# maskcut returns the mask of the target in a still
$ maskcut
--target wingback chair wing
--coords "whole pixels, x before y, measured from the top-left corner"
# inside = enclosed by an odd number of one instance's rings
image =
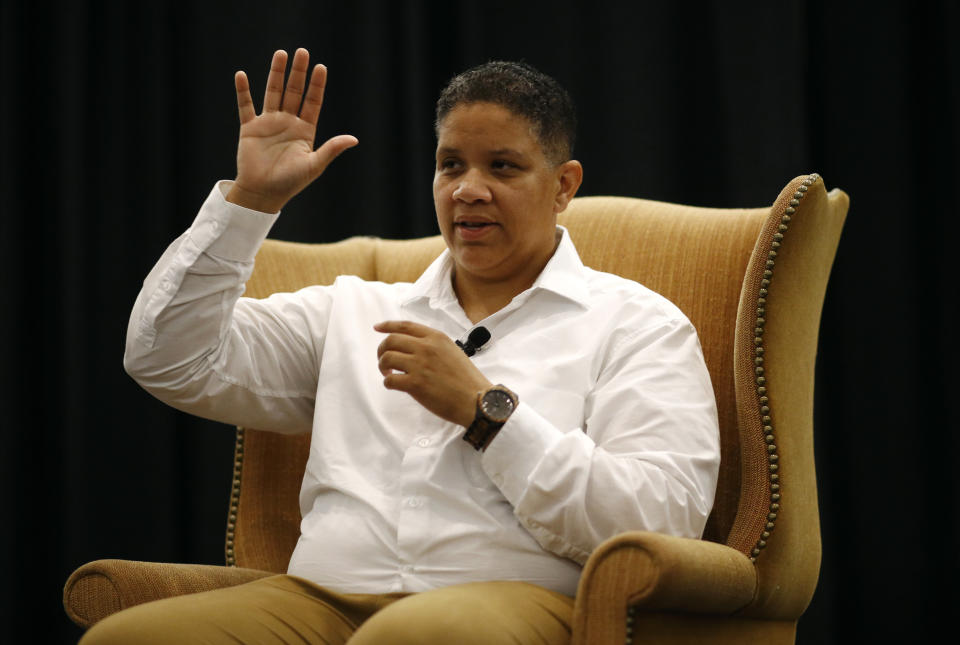
[[[813,450],[814,367],[823,297],[850,200],[841,190],[827,191],[821,178],[815,174],[796,177],[785,186],[771,207],[739,209],[704,208],[622,197],[577,197],[561,217],[586,265],[634,279],[665,295],[684,311],[698,330],[717,399],[723,459],[715,504],[702,541],[637,531],[611,537],[590,556],[582,575],[575,604],[573,644],[639,643],[794,643],[797,622],[812,598],[819,572],[821,549]],[[299,534],[299,493],[310,437],[281,435],[261,429],[238,428],[226,544],[227,567],[100,560],[78,568],[65,584],[64,603],[68,615],[84,628],[116,611],[152,599],[222,587],[284,571]],[[435,237],[402,241],[358,237],[331,244],[299,244],[267,240],[260,252],[246,292],[252,298],[329,282],[342,273],[389,282],[414,280],[443,249],[442,239]]]

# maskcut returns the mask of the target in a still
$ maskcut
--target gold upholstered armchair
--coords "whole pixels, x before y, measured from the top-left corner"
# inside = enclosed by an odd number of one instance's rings
[[[712,209],[620,197],[578,197],[561,217],[586,265],[634,279],[667,296],[685,312],[698,330],[717,399],[722,443],[722,462],[716,501],[702,541],[637,531],[614,536],[597,548],[585,566],[576,596],[573,643],[583,645],[635,643],[793,643],[798,619],[810,603],[818,579],[821,549],[813,448],[814,367],[823,297],[849,202],[842,190],[827,192],[818,174],[792,179],[769,208]],[[69,617],[85,627],[120,609],[158,598],[232,585],[284,571],[299,534],[298,492],[307,457],[309,437],[281,435],[256,429],[238,428],[226,541],[226,567],[103,560],[81,566],[66,582],[63,601]],[[414,280],[444,247],[440,237],[404,241],[357,237],[333,244],[298,244],[268,240],[260,251],[246,294],[256,297],[330,281],[344,273],[387,282]]]

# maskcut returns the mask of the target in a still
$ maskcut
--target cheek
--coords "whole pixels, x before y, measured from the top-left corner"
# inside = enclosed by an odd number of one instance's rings
[[[433,183],[433,193],[434,205],[438,210],[447,205],[451,199],[453,188],[451,182],[447,179],[435,175]]]
[[[444,206],[444,196],[443,187],[436,179],[433,184],[433,200],[436,213],[439,219],[441,216],[441,212]]]
[[[434,185],[433,198],[436,218],[441,235],[449,241],[452,228],[452,215],[450,211],[449,200],[449,196],[445,194],[442,188],[435,181]]]
[[[556,211],[554,195],[540,186],[535,186],[525,192],[521,192],[514,197],[515,210],[523,214],[528,221],[529,226],[534,229],[538,229],[542,223],[545,227]]]

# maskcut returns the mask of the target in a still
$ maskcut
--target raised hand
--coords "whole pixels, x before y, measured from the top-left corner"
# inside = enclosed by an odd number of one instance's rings
[[[261,212],[277,212],[292,198],[318,177],[339,154],[359,142],[352,135],[339,135],[331,138],[314,151],[317,124],[324,96],[327,72],[325,66],[318,64],[314,66],[304,95],[310,53],[301,48],[295,52],[289,76],[284,84],[287,53],[281,50],[274,53],[267,82],[262,113],[256,114],[246,74],[242,71],[236,72],[235,81],[240,122],[240,131],[237,159],[237,177],[227,196],[227,200]]]

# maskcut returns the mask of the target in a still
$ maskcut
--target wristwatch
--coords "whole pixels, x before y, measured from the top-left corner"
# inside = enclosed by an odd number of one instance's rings
[[[478,392],[475,418],[462,438],[479,451],[485,450],[516,408],[518,404],[518,396],[500,383],[484,391]]]

